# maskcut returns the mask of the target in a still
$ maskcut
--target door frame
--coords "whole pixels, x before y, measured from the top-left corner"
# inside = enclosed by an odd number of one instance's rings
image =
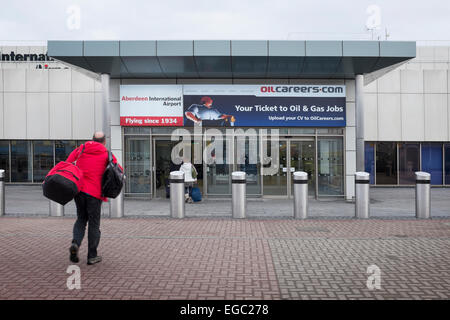
[[[295,172],[291,170],[291,142],[304,141],[308,141],[314,143],[314,185],[315,195],[307,195],[311,198],[317,198],[317,139],[313,136],[309,137],[305,136],[306,137],[292,137],[286,138],[287,142],[287,159],[288,157],[287,165],[289,174],[288,175],[287,183],[288,199],[293,199],[292,190],[292,173]],[[310,178],[308,176],[308,181]]]

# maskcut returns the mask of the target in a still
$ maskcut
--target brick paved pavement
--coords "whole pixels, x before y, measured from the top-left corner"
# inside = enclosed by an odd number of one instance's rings
[[[99,252],[105,259],[95,266],[86,266],[86,240],[81,247],[81,290],[68,290],[66,286],[68,261],[68,250],[74,218],[31,218],[1,217],[0,222],[0,299],[275,299],[450,299],[450,219],[416,220],[314,220],[298,221],[290,219],[276,220],[234,220],[226,218],[190,218],[182,220],[163,218],[102,219],[102,235]],[[381,268],[381,290],[368,290],[366,269],[371,263]]]

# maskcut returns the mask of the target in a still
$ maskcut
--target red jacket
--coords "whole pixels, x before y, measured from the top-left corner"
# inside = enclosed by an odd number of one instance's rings
[[[108,162],[108,150],[103,144],[92,141],[85,142],[85,148],[83,153],[76,164],[83,172],[83,185],[80,191],[107,202],[107,198],[103,197],[101,187],[102,177]],[[81,145],[73,151],[66,160],[68,162],[74,162],[83,148],[83,145]],[[116,163],[118,162],[113,154],[113,162]]]

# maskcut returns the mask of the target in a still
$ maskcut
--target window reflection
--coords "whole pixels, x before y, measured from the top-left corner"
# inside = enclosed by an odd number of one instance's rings
[[[32,182],[32,172],[31,145],[31,141],[22,141],[11,141],[11,182]]]
[[[392,142],[378,142],[376,146],[376,182],[381,185],[386,184],[386,185],[393,184],[397,184],[397,158],[396,143]]]
[[[399,151],[399,184],[415,184],[415,172],[419,170],[420,166],[419,163],[420,155],[419,157],[420,149],[420,145],[417,143],[398,143]]]

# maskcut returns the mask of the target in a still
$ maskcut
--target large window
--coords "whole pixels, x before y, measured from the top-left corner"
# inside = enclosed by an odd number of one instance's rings
[[[41,140],[34,141],[18,140],[8,141],[10,140],[4,140],[0,142],[0,169],[6,169],[5,181],[15,183],[38,183],[43,181],[50,170],[57,162],[66,160],[71,151],[75,149],[77,141],[63,141]]]
[[[5,171],[5,179],[3,179],[7,182],[9,182],[9,141],[0,141],[0,169],[6,170]]]
[[[32,182],[32,162],[31,141],[11,141],[11,182]]]
[[[77,147],[75,141],[55,141],[55,163],[57,163],[61,161],[65,161],[73,150]]]
[[[446,143],[445,146],[445,184],[450,185],[450,143]]]
[[[54,165],[53,160],[54,162],[53,153],[53,141],[33,141],[33,182],[42,182],[47,174],[51,169]]]
[[[375,153],[375,143],[371,142],[366,142],[365,145],[365,158],[364,156],[365,162],[365,171],[369,173],[370,175],[370,184],[374,184],[375,182],[374,175],[375,177],[375,159],[374,161],[375,156],[374,151]]]
[[[399,184],[408,184],[410,185],[415,184],[415,172],[419,171],[420,165],[420,147],[419,143],[398,143],[399,151]]]
[[[443,162],[442,147],[442,143],[422,143],[422,170],[431,174],[431,185],[442,185],[443,181]]]
[[[376,183],[382,185],[397,184],[397,154],[396,143],[392,142],[378,142],[376,146]]]

